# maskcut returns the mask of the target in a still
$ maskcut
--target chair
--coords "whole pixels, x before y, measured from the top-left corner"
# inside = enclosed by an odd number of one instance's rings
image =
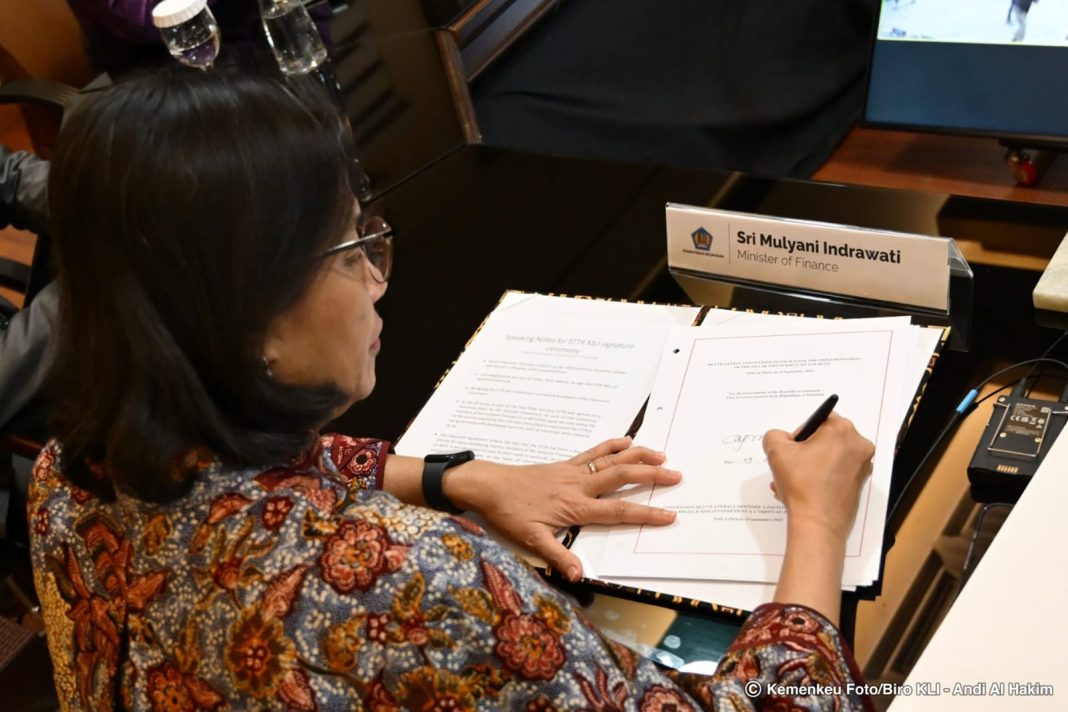
[[[26,117],[43,117],[44,121],[26,121],[34,150],[46,154],[54,142],[64,112],[76,103],[80,95],[76,89],[57,82],[21,78],[4,82],[0,86],[0,105],[11,104],[43,110],[39,112],[30,111]],[[23,307],[28,306],[35,296],[54,276],[51,259],[49,238],[44,233],[36,237],[31,263],[27,265],[0,257],[0,280],[23,290]],[[0,454],[16,455],[34,460],[43,445],[43,417],[40,404],[32,404],[0,430]],[[0,303],[0,318],[7,319],[13,316],[12,303]],[[0,66],[6,53],[0,46]],[[5,262],[10,262],[9,268],[5,270]],[[0,519],[6,514],[0,510]]]
[[[61,121],[63,107],[78,94],[70,86],[82,86],[94,76],[83,49],[80,27],[64,0],[35,0],[28,3],[0,3],[0,103],[13,106],[0,106],[0,138],[14,148],[31,148],[40,157],[49,158]],[[0,285],[23,293],[23,305],[48,281],[47,259],[49,254],[47,243],[38,243],[30,264],[0,256]]]
[[[92,72],[83,52],[79,25],[63,0],[39,0],[33,3],[3,4],[0,8],[0,139],[13,148],[28,148],[42,158],[50,158],[65,111],[78,101],[80,92],[69,84],[80,86],[91,78]],[[44,235],[37,235],[33,242],[29,259],[15,259],[9,255],[0,254],[0,285],[21,293],[24,308],[53,277],[49,239]],[[7,428],[0,435],[0,452],[12,452],[22,455],[32,455],[34,440]],[[17,306],[9,300],[0,298],[0,320],[11,317]]]
[[[42,448],[45,439],[43,406],[39,403],[31,403],[0,429],[0,536],[10,539],[9,515],[17,519],[21,513],[19,508],[24,501],[24,493],[13,487],[11,456],[18,456],[33,460]],[[78,92],[72,88],[53,82],[23,80],[0,83],[0,104],[16,103],[20,104],[31,103],[59,116],[77,100]],[[3,277],[21,278],[24,308],[53,276],[48,236],[42,234],[37,236],[30,266],[15,262]],[[13,316],[11,303],[0,304],[0,318],[7,319]],[[6,260],[0,259],[0,270]],[[36,130],[43,130],[39,123]],[[58,120],[54,125],[58,131]]]
[[[91,75],[81,50],[80,32],[63,0],[38,0],[32,3],[3,3],[0,9],[0,110],[4,119],[2,139],[16,147],[30,147],[40,156],[49,158],[65,111],[76,102],[80,93],[65,82],[82,85]],[[0,430],[0,686],[16,696],[6,699],[18,709],[55,709],[58,705],[49,672],[50,663],[32,593],[25,507],[27,481],[23,467],[16,475],[14,456],[34,460],[43,446],[43,407],[31,404]],[[52,277],[48,237],[38,234],[28,263],[0,256],[0,284],[21,292],[24,308]],[[9,317],[15,305],[5,299],[0,305],[0,317]]]
[[[551,10],[560,4],[561,0],[477,0],[467,4],[468,8],[438,32],[439,49],[445,63],[451,91],[467,142],[473,144],[481,143],[482,139],[469,89],[470,83],[474,81],[528,32]]]
[[[455,38],[467,82],[473,81],[532,28],[548,12],[559,4],[560,0],[476,0],[446,28]]]
[[[80,93],[72,87],[53,81],[20,78],[0,83],[0,105],[17,105],[22,111],[32,147],[37,155],[44,158],[50,157],[64,112],[77,102]],[[0,257],[0,284],[23,291],[23,306],[28,305],[33,298],[53,277],[51,263],[50,244],[46,234],[38,234],[35,242],[31,261],[28,265],[6,257]],[[4,50],[0,46],[0,65],[2,65]]]

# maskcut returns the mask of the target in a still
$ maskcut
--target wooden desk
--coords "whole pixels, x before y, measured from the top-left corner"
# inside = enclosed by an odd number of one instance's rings
[[[1068,622],[1063,602],[1068,594],[1068,571],[1061,527],[1063,504],[1068,494],[1068,480],[1063,476],[1068,464],[1068,438],[1059,438],[927,647],[905,682],[914,687],[912,696],[899,695],[891,708],[892,712],[951,709],[986,710],[1064,710],[1068,703],[1068,668],[1064,665],[1063,644]],[[1012,693],[1009,683],[1040,683],[1050,687],[1050,696],[1024,696]],[[963,688],[953,692],[956,683],[975,687],[976,696],[962,696]],[[992,683],[1005,683],[1004,689],[993,688]],[[917,694],[920,684],[926,685],[924,694]],[[1037,694],[1033,688],[1025,694]]]
[[[1016,184],[1004,162],[1006,150],[993,139],[935,134],[923,134],[856,127],[825,165],[813,176],[814,180],[840,184],[911,190],[970,198],[990,199],[1048,206],[1068,206],[1068,155],[1051,155],[1046,171],[1035,187],[1022,187]],[[957,238],[965,257],[971,262],[1043,271],[1060,240],[1037,240],[1018,228],[1013,231],[990,230],[981,236],[963,239],[951,229],[944,234]]]
[[[851,132],[825,165],[813,176],[814,180],[846,184],[913,190],[1050,205],[1068,206],[1068,155],[1056,155],[1035,187],[1021,187],[1016,184],[1004,162],[1006,150],[993,139],[935,134],[924,134],[857,127]]]

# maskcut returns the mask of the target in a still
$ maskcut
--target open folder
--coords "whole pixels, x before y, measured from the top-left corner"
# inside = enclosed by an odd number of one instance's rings
[[[739,614],[771,599],[785,548],[786,513],[770,491],[771,476],[761,445],[762,434],[773,427],[792,431],[832,392],[840,396],[837,412],[852,420],[859,431],[877,445],[872,473],[863,490],[856,524],[847,545],[843,590],[872,585],[879,576],[893,453],[946,336],[942,329],[913,326],[907,317],[841,320],[750,313],[703,307],[657,305],[507,292],[484,322],[396,446],[397,453],[413,455],[471,449],[481,458],[519,465],[564,460],[606,439],[625,435],[643,412],[635,443],[666,452],[667,466],[683,472],[683,483],[669,487],[632,487],[612,495],[677,511],[676,522],[666,527],[588,526],[565,537],[591,581],[637,596]]]

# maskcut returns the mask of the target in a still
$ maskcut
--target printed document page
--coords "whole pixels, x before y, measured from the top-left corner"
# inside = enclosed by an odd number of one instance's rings
[[[768,583],[670,578],[650,578],[628,574],[624,576],[604,576],[598,569],[602,558],[610,527],[590,525],[583,528],[571,548],[583,563],[583,576],[634,588],[693,599],[751,611],[759,605],[772,600],[776,584]],[[897,422],[903,425],[910,411],[914,398],[942,336],[942,329],[911,326],[918,342],[909,358]],[[809,325],[813,320],[800,317],[760,314],[711,309],[700,326],[717,328],[725,324],[786,324],[798,320]],[[907,317],[899,323],[896,318],[883,318],[872,323],[892,324],[910,322]],[[777,427],[788,429],[797,424],[781,423]],[[850,320],[851,326],[868,320]],[[853,590],[855,586],[843,585],[843,590]]]
[[[760,444],[765,430],[796,427],[832,392],[840,395],[837,412],[852,419],[860,432],[877,444],[874,472],[863,489],[857,523],[848,542],[844,586],[867,585],[877,578],[894,445],[901,422],[904,372],[917,345],[916,333],[907,325],[814,320],[809,324],[791,323],[789,328],[749,326],[674,330],[667,343],[638,443],[668,452],[668,465],[685,473],[682,484],[671,487],[634,489],[624,496],[679,512],[679,519],[669,527],[614,527],[595,570],[607,578],[636,574],[651,578],[723,579],[773,583],[777,579],[785,547],[785,511],[770,491],[771,475]]]
[[[472,449],[479,458],[510,464],[536,464],[567,459],[603,440],[625,435],[649,393],[667,334],[672,327],[691,323],[699,311],[697,307],[672,307],[534,295],[509,292],[488,319],[398,444],[396,452],[420,457],[426,454]]]
[[[568,459],[606,439],[625,435],[648,396],[667,335],[673,327],[692,324],[700,308],[627,303],[508,292],[494,310],[396,446],[398,454],[414,456],[471,449],[480,458],[508,464],[535,464]],[[497,537],[508,548],[534,565],[543,567],[547,564],[531,552]]]

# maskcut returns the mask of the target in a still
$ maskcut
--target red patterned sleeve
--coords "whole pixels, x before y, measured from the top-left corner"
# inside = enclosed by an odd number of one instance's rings
[[[738,709],[772,710],[787,709],[801,711],[830,710],[859,710],[874,712],[874,707],[852,653],[833,624],[819,613],[805,606],[773,603],[760,606],[751,615],[711,678],[681,674],[672,675],[677,683],[710,709],[726,697],[738,703]]]
[[[345,479],[351,489],[364,490],[382,490],[385,462],[390,452],[390,443],[384,440],[368,438],[358,438],[340,434],[329,434],[321,438],[323,464]]]

